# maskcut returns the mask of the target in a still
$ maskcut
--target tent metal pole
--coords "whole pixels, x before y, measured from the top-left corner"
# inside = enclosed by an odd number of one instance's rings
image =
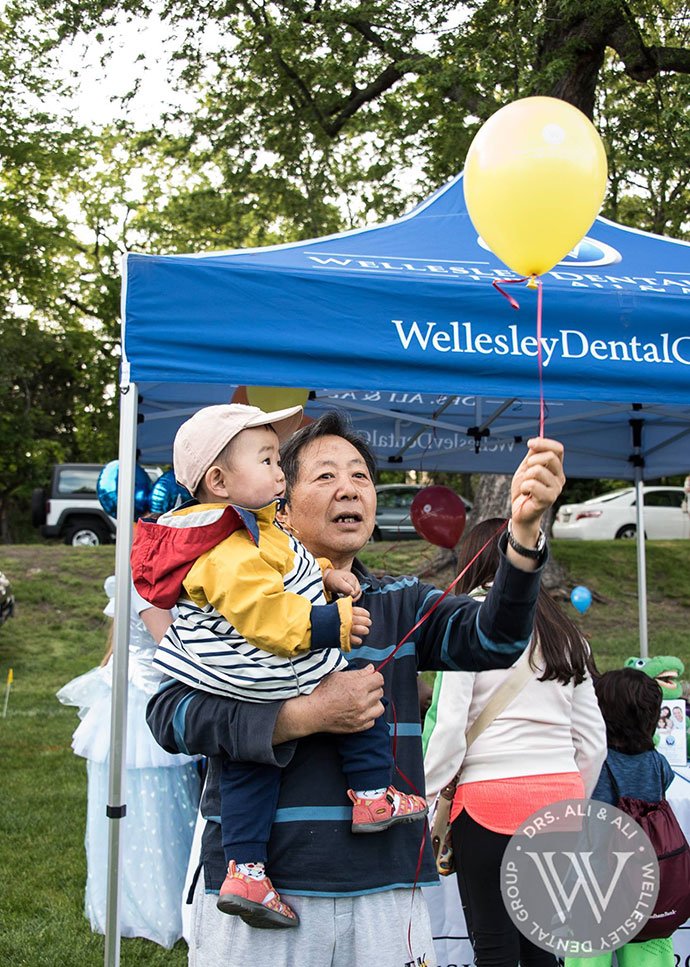
[[[645,658],[649,656],[648,645],[647,597],[646,574],[646,542],[644,520],[644,505],[643,474],[641,466],[636,466],[635,470],[637,553],[638,616],[639,630],[640,657]]]
[[[645,420],[639,418],[629,420],[632,432],[633,453],[630,458],[634,468],[634,480],[636,496],[636,526],[638,610],[639,638],[640,657],[644,658],[648,657],[647,582],[646,584],[646,542],[644,520],[644,498],[643,481],[645,461],[642,452],[642,432]]]
[[[108,803],[106,807],[106,814],[109,820],[108,837],[108,861],[106,907],[105,967],[118,967],[120,960],[120,885],[121,823],[126,813],[126,806],[123,800],[125,787],[129,630],[130,626],[130,555],[134,514],[134,489],[138,394],[136,384],[124,382],[121,386],[118,481],[115,608],[113,638],[113,661]]]

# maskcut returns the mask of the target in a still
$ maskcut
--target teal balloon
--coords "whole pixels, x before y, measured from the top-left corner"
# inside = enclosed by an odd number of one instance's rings
[[[105,512],[113,517],[117,517],[117,496],[119,461],[113,460],[106,464],[101,471],[98,478],[96,489],[98,499]],[[135,517],[139,517],[148,512],[152,485],[149,475],[141,466],[135,465],[135,492],[134,496],[135,510]]]
[[[577,586],[573,588],[570,597],[571,603],[579,612],[584,614],[589,608],[592,602],[592,595],[590,590],[584,586]]]
[[[189,491],[176,481],[173,470],[168,470],[161,475],[153,485],[151,493],[150,508],[151,513],[162,514],[191,499]]]

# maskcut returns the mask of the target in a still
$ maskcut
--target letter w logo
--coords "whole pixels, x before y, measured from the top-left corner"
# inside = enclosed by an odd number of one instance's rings
[[[633,856],[633,852],[614,852],[616,867],[607,889],[604,893],[591,866],[592,852],[564,852],[560,853],[571,863],[563,879],[556,869],[554,859],[556,852],[533,853],[526,851],[526,855],[532,858],[561,922],[566,923],[566,914],[571,912],[575,899],[582,890],[597,923],[601,922],[603,913],[606,909],[628,859]]]

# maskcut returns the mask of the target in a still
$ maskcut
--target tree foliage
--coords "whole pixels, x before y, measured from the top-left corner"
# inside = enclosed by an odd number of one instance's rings
[[[690,12],[685,0],[560,0],[473,0],[462,4],[448,0],[283,0],[209,0],[202,6],[189,0],[164,0],[159,5],[139,0],[99,0],[82,6],[80,22],[74,21],[74,5],[51,1],[49,7],[64,36],[84,26],[112,25],[122,15],[161,15],[178,38],[174,55],[178,84],[198,94],[197,109],[177,117],[198,164],[213,169],[215,195],[243,200],[260,225],[285,237],[314,234],[370,217],[394,213],[458,171],[477,127],[500,106],[519,96],[542,94],[564,98],[593,118],[603,131],[612,161],[611,209],[647,223],[650,210],[656,230],[686,231],[687,218],[680,214],[684,193],[669,169],[684,157],[683,115],[688,93]]]
[[[686,0],[468,0],[204,0],[84,0],[8,0],[0,16],[0,338],[13,350],[0,360],[0,395],[6,435],[0,465],[0,501],[42,482],[52,459],[109,459],[114,455],[119,327],[119,263],[123,251],[203,251],[312,237],[399,213],[459,170],[472,138],[485,119],[506,102],[533,93],[565,98],[593,118],[605,141],[611,169],[605,214],[638,227],[682,237],[690,234],[687,105],[690,93],[690,11]],[[171,36],[170,81],[193,98],[194,106],[166,114],[151,130],[142,130],[126,112],[104,130],[86,130],[72,121],[55,74],[63,44],[78,36],[99,45],[105,61],[122,22],[134,18],[161,17]],[[20,347],[43,362],[32,370],[14,357]]]

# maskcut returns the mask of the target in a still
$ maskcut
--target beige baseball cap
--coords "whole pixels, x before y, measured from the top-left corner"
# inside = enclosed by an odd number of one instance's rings
[[[227,444],[243,430],[270,424],[276,432],[281,444],[299,428],[303,415],[303,406],[295,406],[271,412],[265,412],[257,407],[236,403],[208,406],[198,411],[178,429],[173,445],[173,464],[176,480],[194,494],[207,471]]]

